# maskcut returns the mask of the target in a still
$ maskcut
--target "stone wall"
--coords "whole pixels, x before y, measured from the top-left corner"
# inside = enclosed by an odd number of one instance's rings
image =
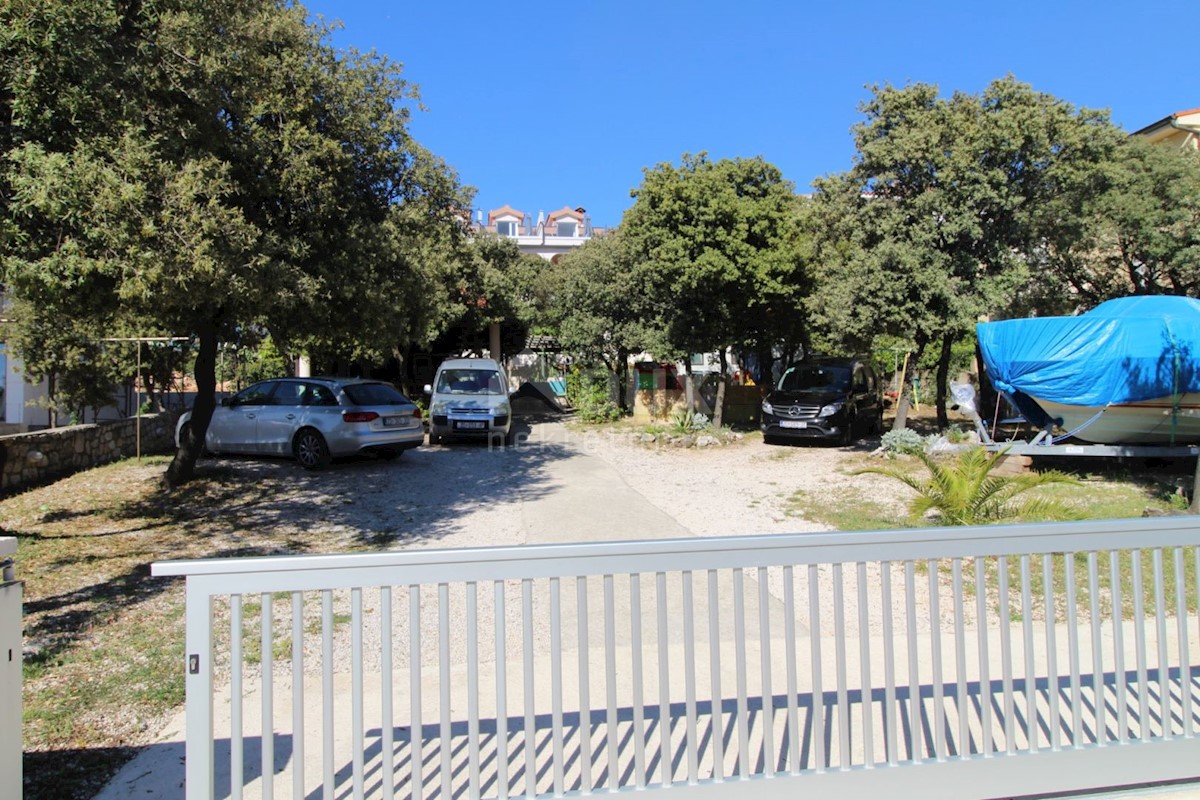
[[[118,421],[79,425],[0,437],[0,492],[10,493],[100,465],[137,454],[137,417]],[[141,453],[145,455],[172,452],[176,414],[166,413],[141,417]]]

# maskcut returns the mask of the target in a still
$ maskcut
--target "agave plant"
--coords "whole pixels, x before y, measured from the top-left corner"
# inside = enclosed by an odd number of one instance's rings
[[[1034,488],[1050,484],[1072,484],[1077,482],[1075,478],[1059,470],[1010,476],[991,474],[1006,451],[989,454],[984,448],[971,448],[955,459],[939,460],[923,452],[914,454],[929,471],[928,477],[919,478],[895,468],[873,467],[857,470],[854,474],[872,473],[884,475],[904,483],[918,494],[908,506],[913,519],[920,519],[932,511],[937,513],[940,524],[947,525],[978,525],[1019,519],[1042,520],[1057,520],[1079,518],[1080,514],[1076,509],[1045,498],[1024,498],[1018,497]]]

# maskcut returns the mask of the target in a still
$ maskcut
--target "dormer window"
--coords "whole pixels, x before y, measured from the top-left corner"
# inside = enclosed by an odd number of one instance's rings
[[[576,223],[571,220],[559,220],[557,223],[557,236],[574,237],[576,234]]]
[[[514,221],[508,220],[510,221],[496,221],[496,233],[501,236],[515,238],[517,235],[517,223]]]

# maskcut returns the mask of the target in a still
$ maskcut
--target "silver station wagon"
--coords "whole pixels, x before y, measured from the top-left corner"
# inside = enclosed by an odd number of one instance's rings
[[[346,378],[281,378],[257,383],[224,400],[216,407],[204,441],[207,452],[293,456],[306,470],[325,467],[334,458],[367,452],[391,459],[423,443],[424,429],[419,409],[391,384],[373,380]],[[191,424],[191,411],[182,415],[175,430],[177,447]]]

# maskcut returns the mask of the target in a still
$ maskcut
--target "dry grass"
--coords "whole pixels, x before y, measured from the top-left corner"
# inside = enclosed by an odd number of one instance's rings
[[[169,714],[183,701],[183,583],[150,577],[150,563],[164,559],[306,550],[311,543],[290,535],[283,542],[271,527],[245,525],[286,488],[287,470],[269,469],[256,481],[247,483],[244,469],[230,470],[214,462],[201,463],[204,479],[173,493],[160,488],[166,459],[146,459],[140,464],[125,462],[83,473],[0,501],[0,524],[5,534],[18,537],[17,576],[25,582],[24,763],[26,800],[91,798],[130,755],[162,729]]]

